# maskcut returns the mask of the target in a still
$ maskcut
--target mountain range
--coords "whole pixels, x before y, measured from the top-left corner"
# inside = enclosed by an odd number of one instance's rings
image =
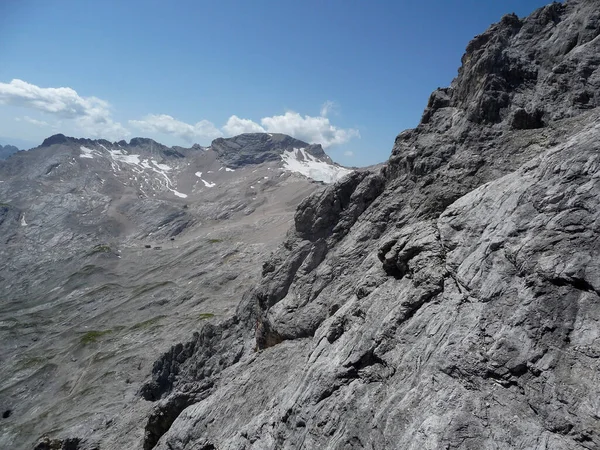
[[[1,355],[0,403],[6,416],[0,436],[1,448],[30,448],[46,430],[81,423],[103,421],[127,404],[151,369],[155,354],[168,350],[173,340],[184,340],[204,322],[212,322],[231,315],[245,288],[258,281],[262,262],[282,239],[302,198],[353,171],[334,164],[318,145],[311,145],[282,134],[247,134],[214,141],[210,147],[172,148],[144,138],[112,143],[104,140],[79,139],[58,135],[47,138],[40,147],[13,155],[0,163],[0,286],[3,293],[0,315]]]
[[[418,126],[398,134],[387,163],[367,170],[348,170],[332,164],[320,149],[281,135],[247,135],[213,142],[209,148],[167,148],[148,140],[112,143],[55,136],[33,151],[19,153],[0,164],[1,228],[0,283],[7,294],[0,317],[2,350],[0,402],[4,407],[0,446],[10,448],[204,450],[227,449],[600,449],[600,383],[597,376],[600,353],[600,57],[600,14],[596,0],[571,0],[546,6],[523,18],[508,14],[468,44],[456,79],[432,93]]]

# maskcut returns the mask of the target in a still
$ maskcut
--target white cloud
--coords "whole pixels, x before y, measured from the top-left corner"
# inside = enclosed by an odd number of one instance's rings
[[[354,152],[350,151],[345,151],[344,154],[344,156],[348,157],[352,157],[354,156]]]
[[[49,126],[48,122],[40,120],[35,119],[28,116],[24,116],[23,119],[23,120],[34,125],[42,127]]]
[[[56,114],[66,118],[76,118],[85,115],[95,115],[100,110],[104,110],[108,109],[108,104],[100,99],[93,97],[84,98],[79,96],[76,91],[70,88],[43,88],[18,79],[14,79],[9,83],[0,83],[0,103],[29,108],[38,110],[43,112]]]
[[[50,126],[47,122],[35,119],[32,118],[28,116],[24,116],[24,117],[14,119],[17,121],[24,121],[36,126],[41,127]]]
[[[75,121],[78,128],[87,136],[97,138],[104,138],[110,140],[120,140],[130,135],[131,133],[119,123],[113,121],[110,117],[101,114],[93,116],[86,115],[79,118]]]
[[[327,117],[319,116],[320,117],[303,116],[290,110],[283,115],[268,117],[261,119],[261,123],[267,132],[278,133],[283,133],[310,143],[317,143],[326,148],[332,145],[341,144],[345,143],[354,138],[360,138],[360,134],[358,130],[354,129],[341,129],[331,124]]]
[[[141,120],[130,120],[129,123],[133,126],[143,131],[153,133],[161,133],[173,135],[191,143],[198,139],[213,139],[222,136],[222,133],[210,122],[206,120],[199,121],[194,126],[178,120],[168,115],[162,114],[160,115],[149,115]]]
[[[321,117],[326,117],[330,114],[328,113],[334,112],[334,114],[337,110],[337,105],[334,101],[326,100],[321,107],[320,114]]]
[[[247,119],[242,119],[235,115],[232,115],[228,120],[226,124],[222,128],[226,135],[233,136],[245,133],[264,133],[265,129],[257,123],[251,120]]]
[[[179,121],[168,115],[151,115],[142,120],[128,122],[133,126],[147,132],[157,132],[175,135],[190,142],[197,138],[215,138],[223,135],[233,136],[245,133],[282,133],[310,143],[317,143],[326,148],[332,145],[345,143],[354,138],[360,138],[360,133],[354,129],[341,129],[331,124],[329,118],[321,116],[317,117],[303,116],[295,112],[291,111],[281,115],[262,118],[260,124],[249,119],[243,119],[233,114],[220,131],[209,121],[204,120],[194,125]]]
[[[139,120],[130,120],[128,124],[144,132],[170,134],[190,143],[195,141],[210,140],[225,135],[229,136],[252,132],[283,133],[310,143],[317,143],[326,148],[333,145],[345,143],[355,138],[360,138],[359,130],[339,128],[333,125],[327,115],[337,110],[337,105],[331,101],[327,101],[322,105],[319,117],[303,116],[293,111],[289,111],[282,115],[264,117],[258,122],[232,115],[220,130],[209,120],[202,120],[194,124],[188,124],[166,114],[149,115]],[[60,127],[62,132],[73,130],[87,137],[100,137],[112,140],[122,139],[132,134],[119,123],[113,120],[109,103],[96,97],[83,97],[70,87],[44,88],[14,78],[10,83],[0,83],[0,104],[30,109],[55,118],[51,121],[24,116],[19,119],[37,127]]]
[[[118,139],[129,135],[128,131],[119,123],[112,121],[110,110],[110,105],[105,101],[95,97],[82,97],[73,89],[67,87],[53,88],[43,88],[18,79],[14,79],[9,83],[0,83],[0,104],[9,105],[31,109],[54,115],[66,119],[73,119],[77,127],[86,134],[94,137],[99,136],[111,139]]]

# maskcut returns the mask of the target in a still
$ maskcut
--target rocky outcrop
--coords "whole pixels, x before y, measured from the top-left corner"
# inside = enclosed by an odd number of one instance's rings
[[[209,341],[199,343],[175,369],[164,402],[209,383],[211,392],[184,408],[148,449],[226,448],[340,448],[465,449],[595,449],[600,447],[598,400],[600,388],[595,372],[600,352],[600,268],[598,264],[600,221],[600,130],[596,99],[600,93],[600,23],[595,0],[573,0],[543,8],[523,20],[511,14],[469,43],[459,74],[450,87],[433,92],[419,126],[398,135],[388,164],[378,173],[357,173],[301,202],[286,241],[263,266],[263,279],[241,302],[235,319],[217,326],[231,334],[218,341],[224,353],[240,348],[236,358],[225,357],[218,371],[192,373],[192,368],[210,364],[218,355]]]
[[[210,148],[216,152],[220,160],[230,167],[235,168],[250,164],[257,164],[269,161],[280,161],[283,152],[302,148],[308,153],[329,164],[333,164],[332,160],[326,154],[320,145],[311,145],[307,143],[283,134],[275,133],[246,133],[230,138],[220,138],[216,139],[211,143]]]
[[[42,437],[44,438],[40,439],[34,448],[34,450],[99,450],[97,446],[93,445],[89,446],[84,444],[79,438],[51,439],[47,437]]]

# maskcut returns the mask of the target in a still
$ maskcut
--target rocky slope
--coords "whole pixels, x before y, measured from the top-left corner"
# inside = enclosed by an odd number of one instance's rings
[[[239,151],[224,158],[210,147],[170,148],[143,137],[117,143],[100,140],[76,139],[58,135],[48,138],[39,148],[15,154],[0,164],[0,411],[0,448],[31,448],[43,433],[74,435],[69,448],[92,431],[100,436],[118,421],[124,407],[132,403],[157,354],[167,351],[174,341],[187,339],[202,323],[217,322],[232,315],[245,289],[259,280],[261,263],[283,239],[297,205],[306,196],[324,185],[302,175],[309,167],[333,179],[349,172],[317,152],[318,148],[282,135],[251,134],[217,142],[220,148],[236,146]],[[148,403],[136,412],[142,420],[150,407]],[[252,160],[241,160],[241,155],[256,155]],[[269,160],[260,160],[263,153],[270,155]]]
[[[142,440],[115,427],[114,431],[89,436],[88,443],[113,448],[137,447],[162,450],[300,448],[345,449],[600,449],[600,382],[598,378],[600,301],[600,143],[600,13],[596,0],[572,0],[547,6],[522,19],[510,14],[468,44],[458,76],[449,87],[433,92],[418,128],[398,135],[389,162],[380,172],[357,173],[301,202],[285,242],[263,266],[261,282],[241,300],[234,317],[201,327],[189,342],[175,346],[154,363],[152,378],[141,387],[139,405],[152,404]]]

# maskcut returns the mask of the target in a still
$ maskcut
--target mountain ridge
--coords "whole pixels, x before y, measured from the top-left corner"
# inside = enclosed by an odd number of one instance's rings
[[[172,328],[173,346],[137,371],[124,359],[140,357],[130,353],[116,359],[117,377],[135,377],[123,392],[106,372],[94,380],[65,353],[63,362],[80,377],[65,386],[86,401],[82,418],[68,401],[43,403],[44,417],[20,424],[34,430],[58,430],[38,444],[39,449],[56,446],[185,450],[226,448],[421,449],[595,449],[600,447],[597,364],[600,353],[599,263],[600,115],[600,15],[593,0],[570,0],[541,8],[525,18],[507,15],[468,44],[458,76],[449,87],[433,91],[418,127],[398,134],[388,163],[373,171],[355,171],[306,197],[277,229],[283,242],[275,246],[269,220],[248,232],[246,220],[218,234],[203,234],[207,239],[240,240],[233,248],[221,241],[219,252],[190,239],[147,273],[165,272],[177,281],[158,296],[137,297],[156,288],[147,284],[132,286],[132,299],[122,293],[114,266],[84,269],[87,283],[95,282],[91,296],[100,291],[156,313],[166,306],[182,329]],[[97,362],[124,342],[138,342],[126,323],[123,329],[94,328],[98,353],[75,346],[77,356],[99,372],[104,367]],[[128,396],[117,411],[106,405],[106,393],[85,397],[78,379],[87,379],[90,391],[99,386]],[[140,248],[122,248],[126,264],[153,264]],[[228,305],[207,322],[205,308],[219,306],[220,296]],[[69,283],[85,290],[80,274],[69,277]],[[33,409],[32,401],[18,392],[14,398]],[[117,255],[100,253],[92,257],[104,263]],[[12,211],[9,220],[16,224],[21,215]],[[62,417],[60,425],[52,421],[52,414]],[[261,235],[260,244],[246,236]],[[198,320],[184,317],[190,309]],[[193,289],[180,291],[191,280]],[[24,407],[13,415],[27,415]],[[223,273],[225,264],[236,265]]]
[[[355,174],[301,202],[286,241],[263,267],[262,281],[239,303],[236,318],[202,331],[181,352],[175,347],[157,361],[152,377],[141,392],[156,405],[146,424],[144,449],[239,448],[437,448],[591,449],[600,446],[595,400],[599,387],[593,376],[594,355],[598,354],[597,297],[600,273],[592,255],[597,254],[598,117],[600,24],[595,1],[572,1],[541,8],[526,18],[508,15],[468,45],[459,74],[449,87],[433,92],[418,128],[402,132],[396,139],[390,159],[380,172]],[[217,343],[209,337],[228,335]]]

